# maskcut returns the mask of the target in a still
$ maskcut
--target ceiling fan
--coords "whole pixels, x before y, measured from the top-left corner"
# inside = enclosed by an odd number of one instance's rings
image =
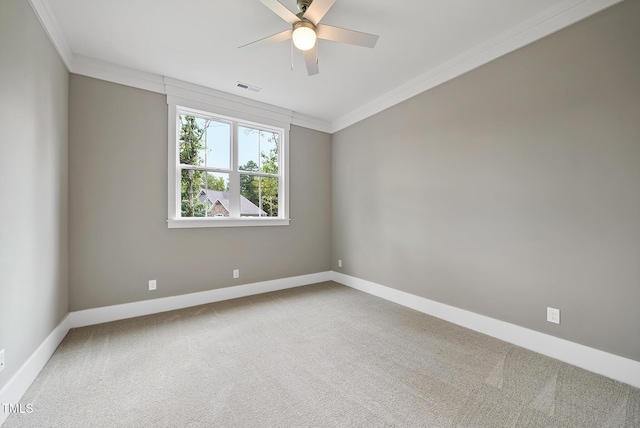
[[[298,14],[295,14],[277,0],[259,0],[266,6],[292,26],[292,28],[254,42],[241,46],[240,49],[276,43],[291,39],[297,48],[302,51],[309,76],[319,73],[317,54],[317,39],[321,39],[372,48],[375,46],[379,36],[322,24],[319,22],[337,0],[297,0]]]

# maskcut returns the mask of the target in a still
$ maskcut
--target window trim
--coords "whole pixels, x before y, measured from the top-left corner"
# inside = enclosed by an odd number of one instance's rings
[[[167,94],[168,114],[168,217],[167,222],[168,228],[242,227],[247,226],[285,226],[290,224],[289,211],[289,153],[288,146],[289,138],[290,118],[275,110],[261,110],[254,107],[246,108],[247,112],[243,112],[245,105],[238,102],[198,93],[200,100],[196,100]],[[232,129],[231,166],[230,174],[240,174],[238,167],[238,145],[235,127],[245,125],[274,130],[281,132],[280,149],[281,153],[280,178],[279,217],[246,217],[232,218],[208,217],[186,218],[180,217],[180,198],[179,191],[180,187],[179,140],[179,111],[185,111],[230,121],[234,122]],[[240,189],[233,189],[229,191],[239,193]],[[257,115],[256,112],[268,114]],[[203,98],[208,102],[203,102]]]

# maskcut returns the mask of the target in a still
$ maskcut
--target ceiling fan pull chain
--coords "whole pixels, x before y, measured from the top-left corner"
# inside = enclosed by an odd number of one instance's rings
[[[291,68],[292,72],[294,70],[293,59],[293,48],[294,44],[293,43],[293,39],[291,39]]]

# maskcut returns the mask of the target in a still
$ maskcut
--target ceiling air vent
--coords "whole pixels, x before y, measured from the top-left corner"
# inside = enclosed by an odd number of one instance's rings
[[[261,88],[256,87],[245,83],[239,82],[237,82],[237,87],[255,92],[260,92]]]

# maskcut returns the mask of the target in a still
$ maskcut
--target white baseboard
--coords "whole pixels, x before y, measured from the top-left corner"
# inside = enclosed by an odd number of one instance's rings
[[[0,404],[18,404],[26,391],[44,367],[70,329],[85,326],[163,312],[253,295],[318,283],[331,280],[332,273],[328,271],[317,273],[242,285],[188,294],[84,310],[71,312],[63,319],[5,386],[0,392]],[[0,406],[0,427],[9,415],[4,406]]]
[[[332,280],[339,283],[398,304],[519,346],[621,382],[640,388],[640,362],[592,348],[519,326],[434,301],[372,282],[337,272],[332,272]]]
[[[0,404],[17,404],[71,328],[84,326],[173,310],[301,286],[332,280],[350,287],[382,298],[404,306],[497,338],[636,387],[640,389],[640,362],[632,360],[505,322],[437,302],[365,280],[335,272],[323,272],[312,274],[169,297],[79,311],[69,313],[49,335],[0,392]],[[4,423],[9,414],[1,407],[0,412],[0,426]]]
[[[181,295],[135,302],[77,311],[69,313],[70,323],[70,328],[80,327],[168,311],[243,297],[322,282],[331,280],[331,271],[317,273],[235,286]]]
[[[63,319],[22,366],[18,371],[0,391],[0,404],[4,404],[0,409],[0,427],[9,415],[9,412],[4,405],[9,404],[17,404],[32,383],[33,382],[70,329],[69,324],[69,313]]]

